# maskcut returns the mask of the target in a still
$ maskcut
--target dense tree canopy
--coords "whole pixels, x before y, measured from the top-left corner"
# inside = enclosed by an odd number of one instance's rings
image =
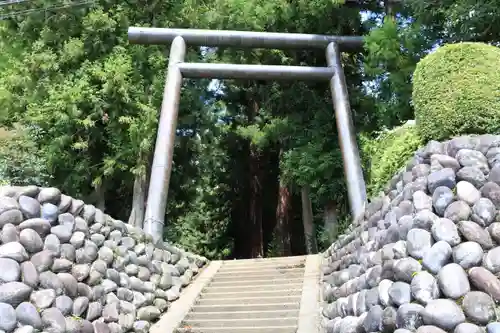
[[[32,0],[0,7],[0,120],[5,128],[16,128],[15,139],[3,138],[0,155],[9,162],[0,171],[3,180],[14,184],[26,182],[60,187],[63,191],[82,198],[131,223],[141,225],[167,62],[164,47],[129,45],[126,33],[129,26],[229,29],[367,36],[364,52],[342,55],[356,130],[369,140],[380,130],[396,126],[414,117],[412,102],[412,74],[418,61],[434,47],[445,42],[476,40],[496,43],[500,40],[496,13],[500,8],[495,1],[486,1],[480,6],[467,1],[454,2],[421,0],[380,2],[313,0],[275,1],[199,0],[130,2],[104,1],[61,3],[44,0]],[[233,81],[220,82],[218,89],[209,89],[209,80],[184,80],[173,169],[168,200],[165,237],[189,249],[213,258],[296,254],[314,250],[309,227],[312,221],[320,247],[335,238],[336,227],[349,220],[345,183],[328,83]],[[189,61],[280,64],[323,66],[326,62],[323,50],[293,51],[189,48]],[[312,206],[313,222],[305,213]]]

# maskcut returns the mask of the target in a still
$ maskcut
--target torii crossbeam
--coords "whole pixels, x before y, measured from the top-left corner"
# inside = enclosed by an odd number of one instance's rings
[[[329,80],[334,106],[340,146],[342,154],[350,206],[353,218],[357,218],[363,211],[363,207],[366,200],[366,189],[353,124],[345,79],[340,57],[341,51],[356,51],[362,47],[363,38],[352,36],[334,36],[306,34],[213,30],[153,28],[130,27],[128,31],[129,42],[136,44],[170,44],[170,53],[154,155],[150,180],[144,224],[144,230],[151,235],[155,241],[162,239],[167,197],[171,172],[182,78],[254,79],[265,80]],[[295,49],[321,48],[326,50],[327,67],[281,66],[234,64],[185,63],[186,44],[197,46],[224,46],[248,48]]]

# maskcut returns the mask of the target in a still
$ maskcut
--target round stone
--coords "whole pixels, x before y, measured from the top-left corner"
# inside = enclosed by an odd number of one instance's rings
[[[421,326],[417,329],[416,333],[447,333],[447,332],[435,326],[429,325],[423,325],[425,326]]]
[[[437,274],[441,268],[449,262],[452,255],[452,249],[449,243],[443,241],[439,241],[433,245],[428,251],[426,251],[422,261],[425,268],[434,274]]]
[[[412,294],[415,299],[421,303],[425,305],[432,300],[439,298],[440,293],[437,281],[435,277],[426,271],[421,271],[416,274],[413,278],[410,285]]]
[[[9,304],[4,303],[0,303],[0,329],[6,332],[10,332],[14,330],[17,325],[17,321],[16,312],[13,307]]]
[[[410,257],[408,258],[404,258],[397,261],[393,266],[394,276],[397,280],[405,282],[411,282],[414,275],[422,270],[422,265],[416,260]]]
[[[484,228],[490,225],[494,221],[496,214],[496,210],[495,206],[491,200],[486,198],[480,198],[474,205],[472,209],[472,214],[471,219],[478,224]]]
[[[500,322],[492,322],[494,323],[489,323],[486,327],[487,333],[499,333],[500,331]]]
[[[442,292],[444,296],[454,299],[457,299],[463,296],[470,291],[470,286],[467,274],[461,266],[455,263],[451,263],[443,267],[439,272],[437,278],[439,287]]]
[[[463,221],[458,222],[458,228],[460,232],[467,241],[471,241],[480,244],[483,249],[490,249],[494,247],[494,245],[489,232],[476,223],[471,221],[461,220]]]
[[[3,283],[9,282],[18,281],[20,280],[21,270],[19,263],[17,261],[7,258],[0,258],[0,282]]]
[[[389,289],[388,292],[391,303],[400,306],[407,303],[410,303],[412,298],[411,297],[411,289],[409,284],[404,282],[399,282],[399,281],[392,284]]]
[[[461,240],[456,224],[452,221],[448,219],[444,218],[440,218],[432,225],[431,232],[433,237],[435,241],[444,241],[450,244],[452,247],[460,244]]]
[[[397,311],[396,324],[399,329],[406,329],[412,331],[414,331],[422,325],[423,325],[422,314],[424,309],[421,305],[417,304],[402,304]]]
[[[429,196],[423,191],[420,190],[413,193],[413,202],[414,206],[417,211],[426,210],[431,210],[433,205],[432,198]]]
[[[450,188],[443,186],[439,186],[441,187],[436,188],[432,196],[433,206],[436,212],[436,214],[442,217],[444,215],[445,211],[450,204],[454,201],[454,196],[453,192]]]
[[[471,291],[465,295],[462,301],[462,307],[467,318],[471,321],[477,324],[481,325],[485,325],[492,321],[496,318],[495,309],[495,304],[493,300],[490,296],[483,292],[477,291]]]
[[[433,193],[438,187],[443,186],[447,187],[451,189],[456,186],[456,178],[454,170],[450,168],[443,168],[443,169],[430,173],[427,179],[428,189],[430,193]]]
[[[467,181],[474,185],[478,189],[482,187],[486,182],[486,177],[481,169],[478,168],[474,166],[467,166],[462,168],[458,171],[456,175],[458,180],[462,180]]]
[[[44,244],[42,239],[39,234],[35,230],[31,229],[28,228],[21,231],[19,236],[20,240],[20,242],[28,252],[33,253],[34,253],[38,252],[42,250]]]
[[[460,149],[457,153],[455,157],[458,161],[463,167],[476,167],[484,173],[488,173],[489,169],[487,158],[480,151],[469,149]]]
[[[456,326],[462,323],[466,320],[465,316],[461,308],[454,301],[447,299],[437,299],[429,302],[422,313],[423,320],[426,325],[434,325],[445,330],[449,331],[454,330]]]
[[[484,292],[492,297],[496,302],[500,302],[500,280],[492,273],[483,267],[474,267],[469,270],[469,278],[472,284],[479,290]]]
[[[469,205],[465,202],[460,200],[461,201],[456,201],[450,204],[447,208],[444,214],[444,217],[456,222],[464,220],[468,220],[471,214],[471,209]]]
[[[481,264],[483,255],[483,250],[479,244],[475,242],[465,242],[456,246],[452,251],[453,261],[458,264],[464,269],[468,269]]]
[[[458,325],[453,332],[454,333],[484,333],[484,330],[480,327],[474,324],[470,323],[462,323]]]
[[[38,329],[42,328],[42,321],[39,313],[36,307],[32,304],[28,302],[24,302],[19,304],[16,309],[17,319],[21,324],[26,325],[32,326],[33,328]]]
[[[422,259],[426,251],[431,248],[432,242],[432,238],[430,233],[426,230],[416,228],[409,231],[407,237],[407,249],[409,254],[413,257],[417,259]]]
[[[489,270],[491,272],[495,274],[500,272],[500,247],[496,247],[485,254],[483,258],[483,266]]]
[[[473,205],[481,198],[481,194],[480,192],[475,186],[468,182],[465,181],[461,181],[457,183],[456,191],[457,193],[457,197],[461,200],[469,204],[469,205]]]
[[[35,218],[36,218],[40,217],[40,213],[41,207],[39,202],[35,199],[27,196],[21,195],[18,200],[21,212],[22,212],[26,219]]]

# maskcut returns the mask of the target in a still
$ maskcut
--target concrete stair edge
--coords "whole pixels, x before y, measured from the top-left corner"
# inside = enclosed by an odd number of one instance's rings
[[[292,295],[299,294],[302,292],[302,288],[285,288],[287,289],[269,290],[261,290],[239,291],[216,291],[218,292],[210,291],[203,292],[203,296],[210,296],[210,298],[237,298],[242,297],[244,298],[248,296],[250,297],[254,297],[257,295],[264,297],[279,296],[283,295],[287,296]]]
[[[240,327],[258,327],[265,328],[271,326],[288,326],[297,325],[298,320],[298,316],[294,317],[279,318],[250,318],[228,319],[220,319],[184,320],[182,324],[184,326],[189,326],[193,328],[214,327],[230,327],[236,329]]]
[[[301,284],[303,283],[303,277],[297,277],[291,278],[287,277],[283,277],[279,279],[266,279],[258,280],[260,279],[247,280],[243,280],[215,281],[214,279],[210,285],[210,289],[212,287],[227,286],[239,286],[244,285],[253,284],[257,285],[261,283],[272,284],[279,284],[285,282],[293,281],[298,283]]]
[[[240,292],[249,291],[247,292],[254,291],[256,292],[261,291],[275,291],[279,290],[283,291],[291,289],[301,288],[303,283],[282,283],[280,284],[263,284],[245,285],[215,286],[216,287],[211,286],[206,288],[205,291],[207,293],[217,292],[215,293],[224,292],[231,292],[235,291]]]
[[[296,333],[296,326],[274,326],[272,327],[241,327],[237,328],[225,327],[215,327],[193,328],[180,328],[176,329],[174,333],[219,333],[223,332],[234,333]]]
[[[257,297],[240,299],[232,298],[200,298],[196,305],[217,305],[219,304],[222,305],[234,304],[236,300],[240,304],[250,305],[253,304],[266,304],[266,302],[273,303],[280,300],[288,302],[295,302],[300,303],[301,295],[293,295],[295,296],[276,297],[276,296],[264,298],[265,297]]]
[[[218,305],[201,305],[197,304],[191,309],[191,313],[204,312],[222,312],[216,310],[224,310],[225,313],[237,312],[241,311],[241,308],[245,308],[249,311],[265,311],[271,309],[280,309],[299,310],[300,306],[299,302],[284,302],[282,303],[253,304],[247,305],[238,303]],[[254,308],[256,310],[250,310]]]
[[[228,312],[227,311],[219,312],[191,312],[186,316],[185,320],[212,319],[227,319],[225,318],[233,319],[254,318],[276,318],[293,317],[291,316],[297,317],[299,313],[299,308],[294,309],[267,310],[236,311]]]
[[[247,263],[251,262],[252,263],[263,263],[288,261],[297,260],[301,260],[301,259],[305,261],[307,257],[307,255],[302,255],[298,256],[280,257],[262,258],[242,259],[230,260],[226,260],[224,261],[224,265],[235,265]]]

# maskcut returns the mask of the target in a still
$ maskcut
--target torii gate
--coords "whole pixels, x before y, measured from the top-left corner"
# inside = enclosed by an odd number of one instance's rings
[[[264,80],[329,80],[333,101],[340,145],[341,149],[351,211],[354,218],[358,218],[362,214],[366,196],[366,188],[363,176],[351,113],[344,73],[340,58],[341,50],[359,50],[362,46],[364,38],[353,36],[334,36],[306,34],[213,30],[153,28],[129,27],[128,38],[132,44],[171,44],[168,68],[165,84],[158,130],[152,167],[145,215],[144,230],[152,236],[155,241],[162,240],[165,213],[172,163],[181,87],[183,78],[253,79]],[[234,64],[185,63],[186,44],[212,47],[223,46],[253,48],[294,49],[321,48],[326,50],[327,67],[285,66]]]

